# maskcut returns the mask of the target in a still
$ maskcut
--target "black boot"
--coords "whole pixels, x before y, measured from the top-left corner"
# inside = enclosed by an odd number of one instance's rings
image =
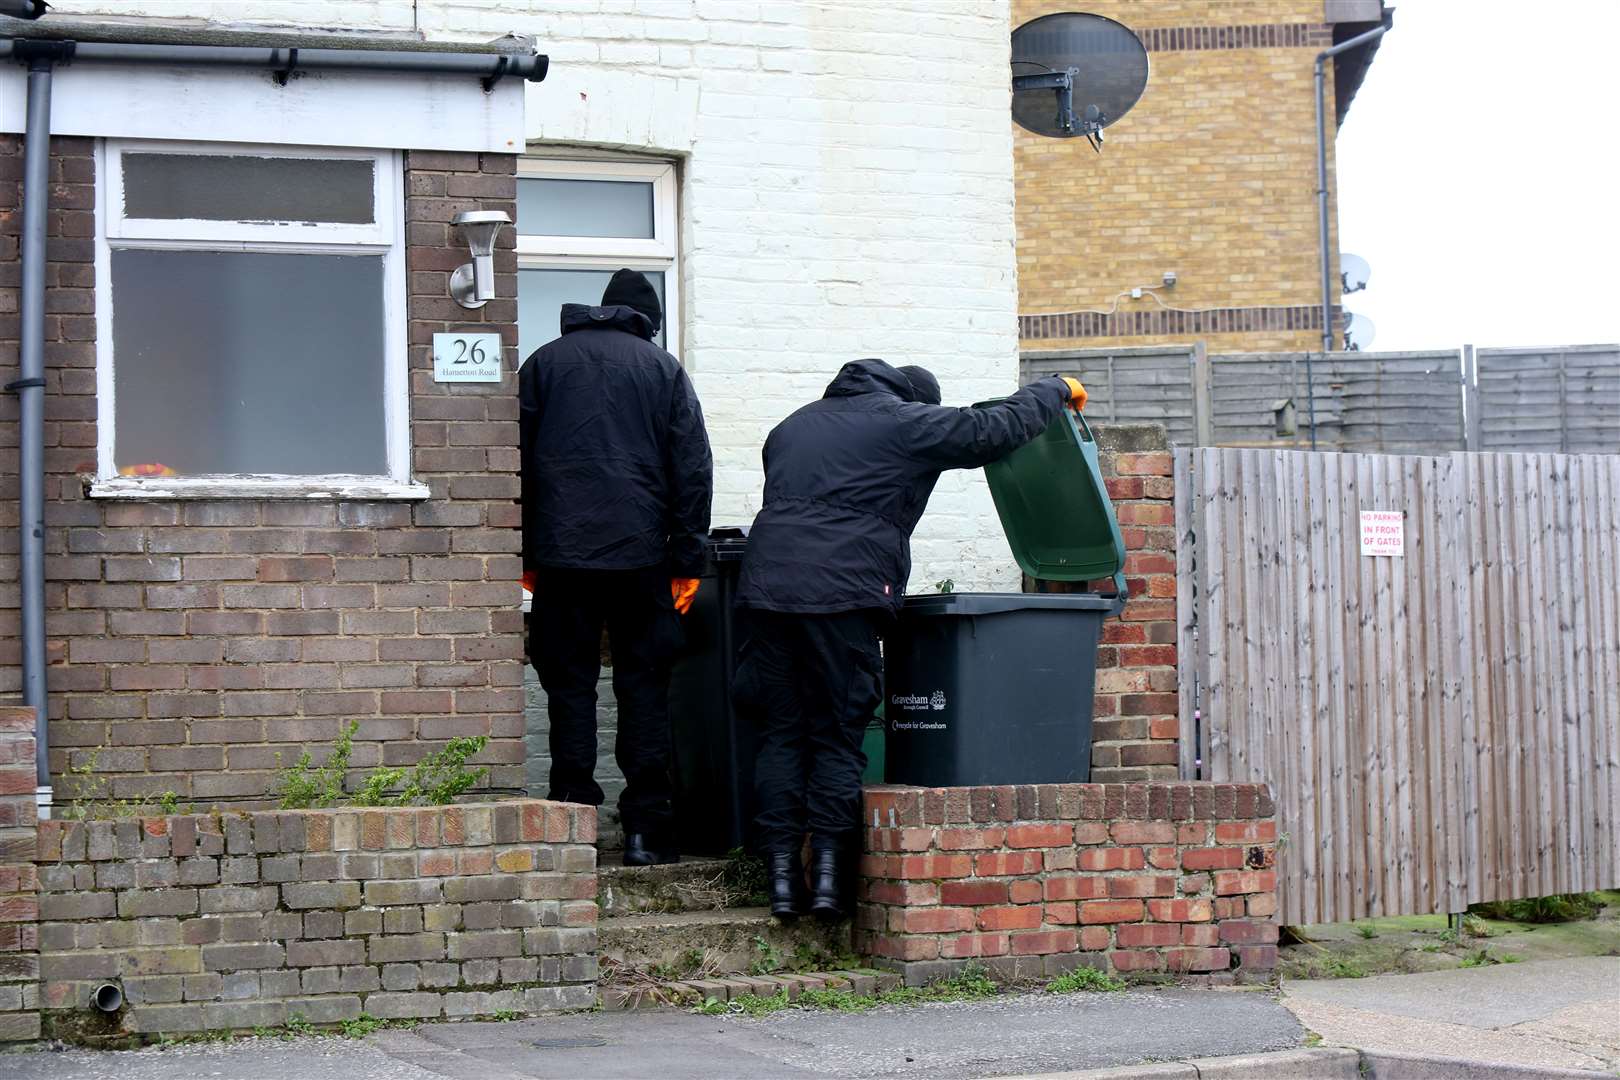
[[[642,833],[627,833],[625,837],[625,847],[623,855],[623,866],[642,866],[675,863],[679,862],[679,854],[672,850],[665,850],[651,846],[647,835]]]
[[[803,913],[802,893],[803,875],[797,854],[790,852],[773,852],[768,855],[768,887],[771,914],[781,919],[794,919]]]
[[[810,909],[816,917],[825,921],[836,921],[843,918],[841,883],[839,879],[839,851],[835,848],[816,848],[812,854],[811,882],[813,893]]]

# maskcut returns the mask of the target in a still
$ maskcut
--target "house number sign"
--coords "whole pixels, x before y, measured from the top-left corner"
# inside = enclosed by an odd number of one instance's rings
[[[434,333],[433,338],[434,376],[435,382],[500,383],[502,375],[501,354],[502,349],[500,335],[493,333]]]

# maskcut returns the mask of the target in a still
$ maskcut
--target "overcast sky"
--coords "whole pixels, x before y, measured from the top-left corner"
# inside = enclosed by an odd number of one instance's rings
[[[1620,82],[1620,0],[1397,0],[1394,29],[1386,35],[1338,138],[1341,247],[1365,258],[1372,266],[1369,288],[1346,298],[1346,307],[1371,318],[1377,330],[1370,349],[1449,348],[1461,345],[1523,346],[1620,342]]]

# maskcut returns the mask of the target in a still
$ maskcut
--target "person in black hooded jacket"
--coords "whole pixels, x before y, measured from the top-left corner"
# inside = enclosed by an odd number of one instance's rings
[[[771,431],[764,447],[764,506],[754,520],[740,572],[736,604],[746,611],[746,635],[734,683],[734,701],[754,722],[761,738],[755,768],[759,839],[769,866],[772,913],[782,916],[802,914],[798,851],[808,830],[813,857],[811,912],[834,919],[844,911],[840,866],[858,826],[864,731],[881,698],[880,634],[901,607],[910,570],[910,539],[942,470],[984,466],[1036,438],[1066,405],[1083,406],[1086,393],[1076,379],[1043,378],[1002,401],[982,408],[942,408],[938,381],[922,367],[895,368],[878,359],[846,363],[819,400],[799,409]]]
[[[671,814],[670,737],[667,702],[670,666],[681,637],[678,614],[689,608],[703,566],[712,492],[712,460],[702,414],[689,379],[673,356],[651,343],[663,315],[657,295],[644,275],[624,268],[613,275],[599,306],[563,305],[560,337],[535,351],[519,372],[523,564],[534,591],[528,649],[549,702],[551,767],[549,799],[601,806],[605,794],[593,776],[597,755],[596,694],[604,623],[611,639],[614,688],[619,710],[616,758],[627,782],[619,802],[628,865],[676,861]]]

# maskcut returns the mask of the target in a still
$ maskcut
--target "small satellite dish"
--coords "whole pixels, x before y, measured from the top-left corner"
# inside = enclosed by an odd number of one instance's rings
[[[1069,12],[1042,16],[1018,27],[1012,34],[1013,118],[1020,126],[1038,135],[1060,138],[1085,137],[1100,151],[1103,129],[1118,121],[1139,100],[1146,87],[1148,72],[1147,52],[1140,38],[1124,25],[1102,16]]]
[[[1363,351],[1371,345],[1375,335],[1375,326],[1367,316],[1357,313],[1350,313],[1345,327],[1345,347],[1347,351]]]
[[[1341,253],[1340,264],[1342,291],[1346,294],[1357,292],[1366,288],[1370,275],[1370,267],[1366,260],[1359,256],[1351,253]]]

